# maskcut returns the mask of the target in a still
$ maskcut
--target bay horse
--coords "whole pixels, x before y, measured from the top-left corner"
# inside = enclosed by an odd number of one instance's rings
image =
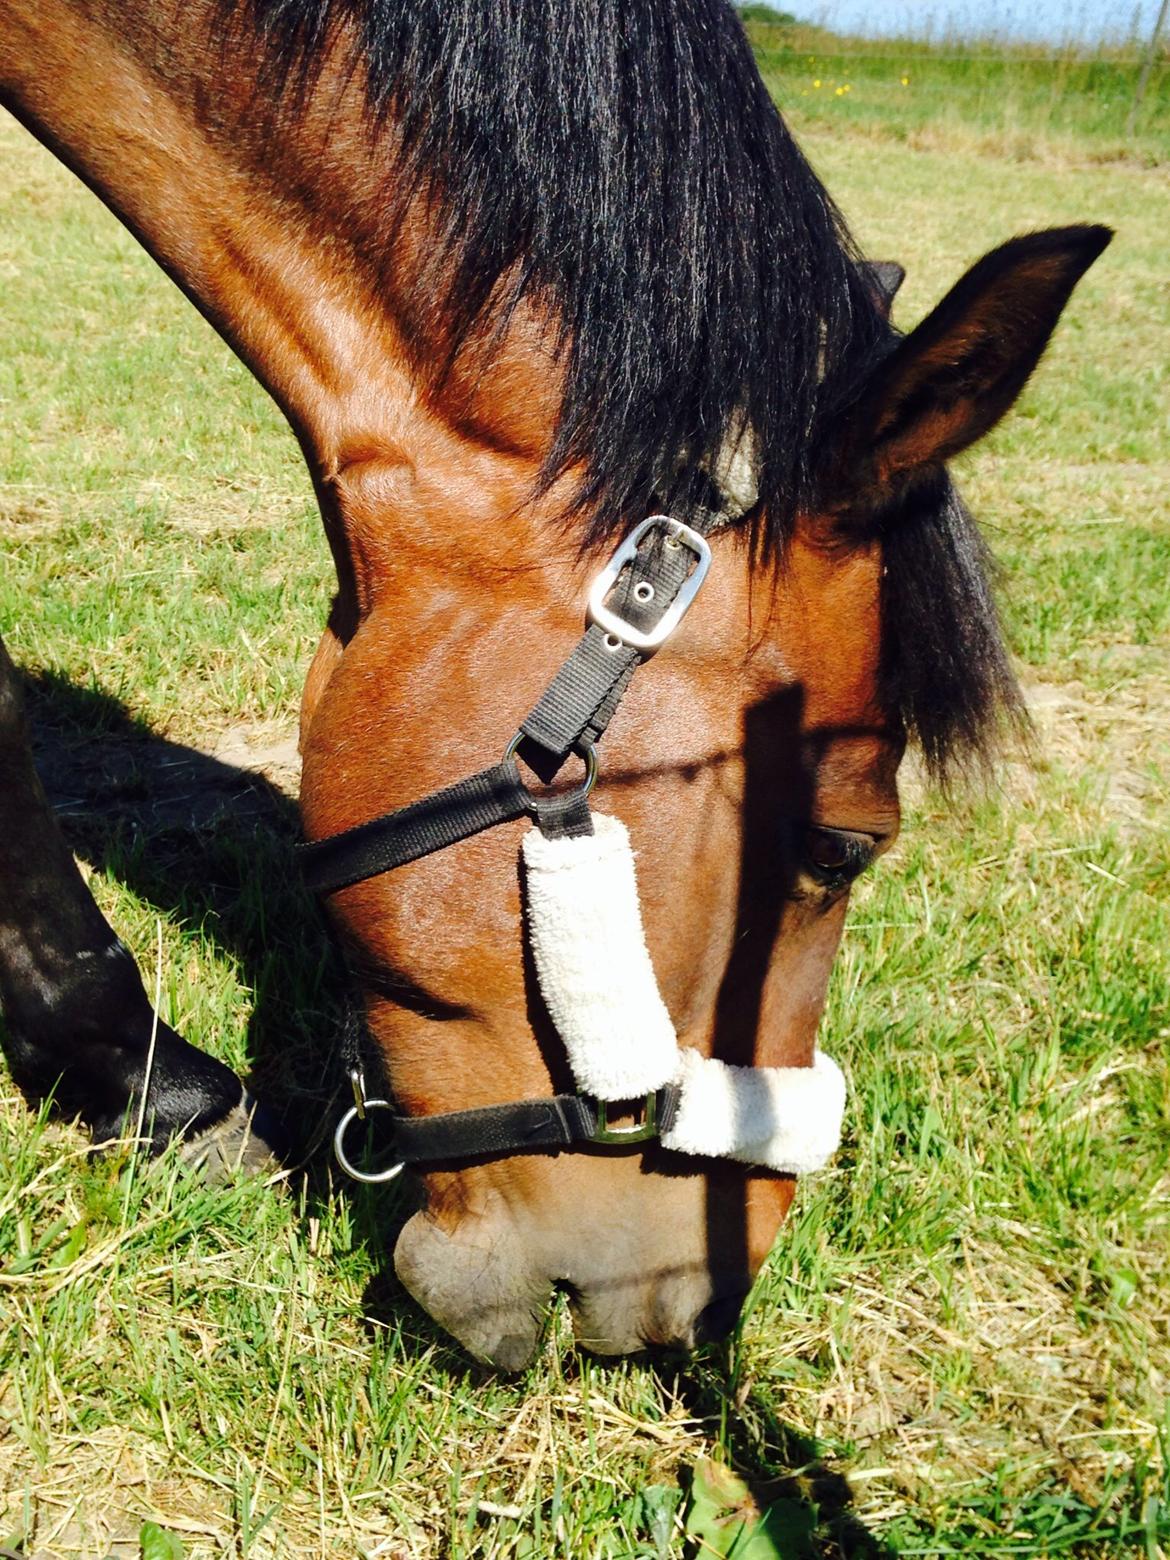
[[[587,585],[620,540],[648,515],[668,515],[656,555],[685,535],[705,536],[711,573],[687,618],[653,659],[610,633],[637,677],[608,730],[595,792],[636,846],[647,952],[682,1053],[753,1071],[808,1069],[852,881],[887,848],[898,830],[897,765],[912,741],[937,779],[982,764],[1021,706],[990,594],[983,544],[944,467],[1001,419],[1030,375],[1076,282],[1110,239],[1088,225],[1022,236],[985,255],[915,331],[900,337],[843,221],[767,97],[737,16],[714,0],[0,0],[0,87],[5,105],[113,210],[266,387],[293,427],[307,461],[338,573],[338,593],[307,678],[301,717],[303,826],[309,842],[330,841],[497,761],[580,637]],[[620,1102],[600,1115],[627,1144],[447,1154],[424,1170],[425,1202],[398,1238],[396,1270],[420,1303],[478,1358],[514,1369],[531,1356],[553,1288],[566,1288],[579,1341],[601,1354],[694,1342],[727,1332],[794,1196],[792,1173],[666,1149]],[[522,820],[510,820],[398,867],[319,884],[361,994],[369,1046],[405,1119],[576,1095],[523,936]],[[155,1018],[133,959],[92,902],[33,773],[13,663],[0,652],[0,982],[11,1071],[108,1138],[143,1114],[153,1140],[215,1146],[247,1120],[239,1079]]]

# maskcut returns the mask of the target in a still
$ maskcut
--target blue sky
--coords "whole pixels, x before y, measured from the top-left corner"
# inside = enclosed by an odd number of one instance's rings
[[[1126,37],[1135,28],[1140,37],[1149,38],[1159,0],[802,0],[772,0],[779,8],[791,10],[802,19],[816,21],[839,30],[875,36],[893,33],[912,35],[958,33],[965,36],[989,34],[1058,42],[1073,39],[1095,41],[1103,37]]]

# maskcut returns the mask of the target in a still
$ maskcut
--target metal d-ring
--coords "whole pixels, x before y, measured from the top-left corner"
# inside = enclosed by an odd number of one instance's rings
[[[359,1119],[364,1120],[369,1113],[379,1110],[394,1111],[391,1101],[376,1099],[365,1099],[348,1108],[340,1120],[334,1134],[333,1145],[335,1157],[344,1172],[357,1181],[368,1184],[381,1184],[394,1179],[405,1169],[405,1162],[399,1162],[382,1171],[370,1172],[358,1169],[349,1159],[345,1150],[345,1135],[352,1122]]]
[[[596,784],[599,768],[599,762],[595,744],[580,740],[572,749],[581,759],[585,766],[585,775],[578,794],[579,799],[588,798]],[[526,737],[522,730],[516,733],[505,751],[503,762],[514,759],[520,746]],[[534,806],[537,800],[533,797]]]

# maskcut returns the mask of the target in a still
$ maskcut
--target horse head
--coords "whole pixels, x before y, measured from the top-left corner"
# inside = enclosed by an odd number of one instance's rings
[[[302,816],[309,841],[330,841],[500,760],[581,634],[590,583],[621,538],[654,511],[706,531],[712,568],[688,615],[658,654],[642,661],[599,746],[595,806],[624,825],[634,849],[648,964],[680,1058],[700,1081],[707,1061],[793,1079],[814,1071],[817,1029],[853,883],[898,833],[897,765],[911,740],[937,775],[985,759],[996,727],[1020,714],[977,534],[945,467],[1003,417],[1035,366],[1072,288],[1110,235],[1082,226],[1015,239],[977,263],[918,328],[899,338],[886,319],[898,270],[870,273],[765,91],[738,19],[722,0],[553,7],[532,0],[373,5],[365,0],[193,0],[188,6],[5,0],[2,96],[119,213],[237,350],[288,415],[308,459],[337,566],[339,591],[304,692]],[[394,1257],[401,1279],[426,1309],[481,1359],[518,1367],[534,1349],[550,1294],[565,1289],[580,1341],[603,1354],[692,1342],[727,1331],[793,1199],[795,1159],[698,1153],[707,1084],[682,1094],[699,1118],[688,1152],[655,1139],[452,1155],[424,1170],[425,1204],[404,1227]],[[371,1046],[398,1110],[416,1121],[573,1092],[577,1082],[524,931],[534,886],[520,866],[526,824],[518,817],[397,867],[323,885],[359,990]],[[591,972],[598,991],[618,981],[618,947]]]
[[[646,663],[606,735],[595,804],[623,820],[634,844],[649,954],[681,1046],[743,1067],[809,1067],[852,882],[890,846],[898,831],[897,769],[908,735],[936,745],[943,721],[975,720],[975,704],[1011,687],[986,593],[977,538],[943,464],[985,434],[1011,405],[1037,362],[1071,288],[1108,239],[1102,229],[1076,228],[1015,239],[981,260],[909,336],[892,339],[825,423],[816,457],[815,502],[800,513],[775,565],[761,567],[747,530],[729,525],[711,535],[711,576],[670,645]],[[502,750],[579,634],[589,579],[603,560],[557,527],[554,496],[525,497],[555,425],[544,358],[517,349],[506,376],[491,377],[493,441],[453,432],[439,401],[431,412],[443,458],[405,448],[339,478],[356,553],[372,559],[368,607],[345,645],[327,635],[306,702],[303,807],[308,836],[325,839],[450,782]],[[425,1308],[481,1358],[515,1367],[532,1353],[553,1287],[565,1288],[580,1342],[606,1354],[657,1344],[687,1346],[727,1331],[790,1205],[795,1179],[738,1163],[701,1159],[650,1147],[511,1155],[443,1165],[426,1174],[427,1205],[407,1222],[395,1252],[398,1275]],[[512,823],[331,895],[329,904],[365,998],[369,1029],[402,1108],[422,1117],[573,1089],[563,1045],[544,1005],[524,935],[523,823]],[[515,455],[544,396],[548,419],[522,464]],[[387,534],[388,495],[399,519]]]

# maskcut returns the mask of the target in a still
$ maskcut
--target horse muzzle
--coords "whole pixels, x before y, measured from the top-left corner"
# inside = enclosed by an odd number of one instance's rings
[[[531,1197],[532,1187],[504,1187],[451,1218],[424,1209],[403,1227],[394,1256],[398,1277],[417,1302],[479,1361],[507,1370],[520,1370],[536,1351],[554,1291],[566,1293],[574,1335],[580,1347],[602,1356],[626,1355],[653,1348],[688,1350],[726,1336],[735,1325],[750,1285],[789,1205],[794,1184],[790,1178],[760,1178],[722,1166],[717,1174],[649,1175],[629,1156],[590,1165],[602,1182],[579,1182],[580,1156],[510,1164],[539,1166],[543,1196]]]

